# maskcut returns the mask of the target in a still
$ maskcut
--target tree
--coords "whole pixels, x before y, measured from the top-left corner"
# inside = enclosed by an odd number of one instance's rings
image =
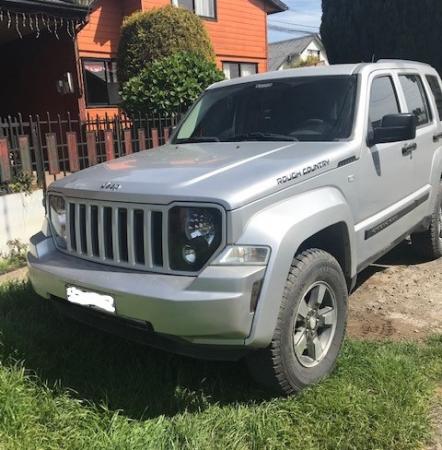
[[[209,85],[224,78],[223,72],[217,69],[215,63],[195,53],[181,52],[156,60],[143,69],[139,75],[132,78],[124,84],[122,91],[123,107],[129,114],[143,113],[168,115],[186,110]]]
[[[211,41],[202,21],[197,15],[185,9],[172,6],[167,6],[146,11],[137,12],[126,18],[122,26],[120,43],[118,53],[118,73],[120,82],[124,83],[132,77],[136,76],[151,63],[157,59],[170,56],[178,52],[190,52],[201,56],[210,61],[214,61],[215,57]]]
[[[330,60],[333,64],[340,63],[368,62],[384,58],[396,58],[417,60],[431,64],[442,73],[442,53],[439,48],[442,37],[442,2],[438,0],[322,0],[323,18],[321,29],[321,35]]]

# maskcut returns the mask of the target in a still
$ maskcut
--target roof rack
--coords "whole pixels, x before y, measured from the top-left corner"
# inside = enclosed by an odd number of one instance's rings
[[[417,61],[412,60],[398,59],[380,59],[375,62],[380,63],[395,63],[410,64],[410,63],[419,65],[430,66],[429,64]]]

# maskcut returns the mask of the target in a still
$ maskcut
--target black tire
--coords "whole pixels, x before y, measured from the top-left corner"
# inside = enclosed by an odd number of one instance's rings
[[[417,255],[426,260],[435,260],[442,257],[442,182],[441,182],[437,201],[432,215],[429,229],[425,232],[413,234],[411,237],[413,248]]]
[[[248,367],[255,380],[273,390],[286,395],[296,393],[306,387],[316,383],[330,374],[333,370],[344,339],[347,320],[348,289],[342,269],[336,259],[327,252],[316,249],[310,249],[295,257],[291,266],[285,288],[278,318],[272,341],[269,347],[252,353],[247,358]],[[304,335],[313,338],[315,331],[310,328],[311,322],[303,317],[310,314],[300,314],[302,309],[301,303],[308,306],[316,302],[311,298],[319,289],[326,290],[324,301],[318,308],[323,307],[324,312],[326,301],[335,304],[336,316],[334,332],[329,338],[327,345],[323,345],[324,355],[311,367],[305,367],[310,358],[300,353],[301,346],[295,345],[296,340],[300,341],[308,338],[303,337],[302,329],[306,330]],[[316,336],[325,336],[324,332],[317,328]],[[312,347],[307,343],[307,354]],[[315,297],[320,298],[319,292]],[[299,334],[302,338],[298,339]]]

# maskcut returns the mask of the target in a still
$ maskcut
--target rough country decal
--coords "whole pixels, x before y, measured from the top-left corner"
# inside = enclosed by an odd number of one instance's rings
[[[299,178],[313,173],[330,165],[330,160],[325,160],[311,166],[308,166],[299,171],[295,171],[287,175],[277,178],[277,185],[285,184],[289,182],[293,181]]]

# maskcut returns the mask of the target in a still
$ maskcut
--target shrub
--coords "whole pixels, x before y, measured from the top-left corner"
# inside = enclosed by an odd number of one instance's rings
[[[320,64],[321,63],[320,58],[312,55],[309,55],[305,60],[301,59],[299,59],[293,63],[288,66],[291,68],[299,68],[303,67],[316,66]]]
[[[118,74],[120,82],[123,83],[136,76],[148,65],[155,60],[166,57],[178,52],[191,52],[213,61],[215,57],[209,36],[200,18],[190,11],[172,6],[167,6],[162,8],[157,8],[147,11],[137,12],[126,18],[122,26],[120,43],[118,53]]]
[[[156,113],[166,115],[184,111],[194,102],[204,89],[214,82],[224,79],[224,75],[216,66],[214,62],[210,61],[199,55],[192,53],[183,52],[155,61],[141,72],[138,76],[131,78],[122,88],[123,107],[129,114],[140,113]]]

